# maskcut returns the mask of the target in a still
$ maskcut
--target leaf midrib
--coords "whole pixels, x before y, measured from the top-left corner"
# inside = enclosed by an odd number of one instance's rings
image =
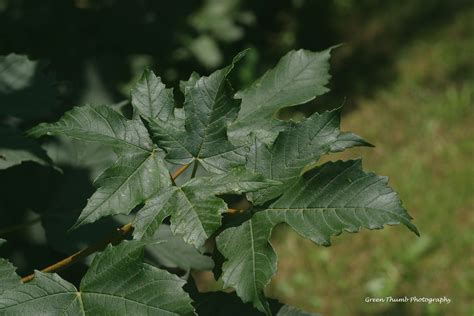
[[[88,130],[77,128],[69,128],[68,130],[74,133],[85,133],[92,136],[96,136],[96,135],[113,140],[114,141],[119,142],[124,144],[128,147],[139,149],[140,151],[149,153],[152,151],[149,149],[147,149],[140,146],[136,144],[114,137],[107,135],[94,132],[92,132]],[[69,134],[68,136],[72,138],[80,140],[89,142],[93,142],[93,140],[87,140],[78,136],[73,135]],[[57,135],[64,134],[60,131],[55,133]],[[125,147],[119,146],[112,146],[115,147],[123,148]],[[60,129],[59,127],[56,129]]]
[[[10,305],[2,308],[0,308],[0,311],[4,310],[4,311],[14,307],[16,307],[29,303],[39,300],[43,299],[47,299],[51,297],[56,296],[65,295],[70,296],[74,295],[76,297],[70,302],[72,302],[76,299],[78,291],[72,291],[68,292],[62,292],[58,293],[48,294],[45,296],[35,297],[28,300],[23,301],[18,303],[14,305]]]
[[[209,237],[202,223],[200,215],[197,211],[198,207],[194,205],[190,199],[188,197],[186,193],[182,188],[177,186],[176,188],[176,192],[180,192],[184,197],[185,200],[190,207],[190,208],[197,216],[197,217],[199,220],[200,225],[207,239]],[[181,222],[180,223],[181,225]]]
[[[178,314],[155,306],[151,306],[141,302],[122,296],[107,293],[103,293],[87,291],[74,291],[76,292],[70,291],[72,292],[65,292],[49,294],[45,296],[36,297],[28,300],[26,300],[17,304],[8,306],[0,309],[5,311],[9,309],[21,306],[25,304],[31,303],[38,300],[45,299],[50,299],[51,297],[62,296],[75,296],[71,301],[66,309],[67,310],[74,302],[77,298],[79,301],[81,306],[81,310],[85,316],[85,313],[83,295],[88,295],[88,294],[101,296],[112,297],[116,299],[120,299],[135,303],[136,304],[160,311],[170,315],[180,315]]]
[[[212,98],[212,106],[208,121],[207,119],[206,125],[205,123],[204,134],[201,139],[202,139],[197,153],[195,158],[201,158],[201,152],[204,144],[209,134],[208,130],[211,123],[212,115],[215,109],[217,96],[222,86],[222,84],[225,80],[225,76],[224,78],[219,84],[216,95]],[[196,103],[192,95],[193,94],[189,94],[192,101],[196,106]],[[206,86],[205,92],[209,95],[208,91]],[[204,80],[203,83],[204,85]]]
[[[155,153],[151,152],[150,155],[146,156],[136,169],[135,169],[129,177],[127,177],[125,181],[111,193],[107,199],[105,199],[97,206],[87,215],[81,221],[76,223],[74,226],[78,226],[82,225],[82,223],[100,208],[107,201],[113,196],[132,178],[151,156],[152,158],[154,154]]]
[[[336,210],[350,210],[361,209],[365,211],[379,211],[391,214],[399,218],[406,220],[406,218],[399,214],[389,211],[389,210],[371,207],[362,207],[358,206],[350,207],[352,206],[331,207],[327,207],[323,206],[319,207],[315,206],[317,207],[312,207],[294,208],[288,207],[276,208],[274,207],[270,208],[266,208],[265,211],[269,210],[270,211],[278,211],[276,212],[285,211],[289,212],[296,211],[313,211]]]
[[[107,118],[94,107],[92,105],[90,108],[100,117],[102,118],[104,122],[108,125],[110,129],[113,133],[115,137],[106,136],[124,143],[138,148],[145,151],[150,152],[150,149],[148,148],[143,148],[143,147],[133,143],[129,142],[126,141],[117,137],[115,130],[112,126]],[[127,122],[125,122],[121,121],[121,122],[125,128],[125,131],[127,131]],[[76,118],[74,117],[70,116],[74,119]],[[129,121],[132,122],[134,121]]]
[[[252,267],[253,281],[254,293],[258,298],[258,294],[256,280],[256,266],[254,240],[253,227],[253,223],[251,218],[250,221],[249,225],[250,229],[251,246],[252,260]]]

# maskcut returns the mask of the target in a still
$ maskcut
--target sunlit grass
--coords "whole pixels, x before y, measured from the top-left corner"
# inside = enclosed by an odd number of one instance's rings
[[[279,270],[267,293],[294,305],[329,315],[365,315],[369,314],[398,315],[473,315],[474,279],[474,136],[474,43],[471,38],[474,33],[474,12],[465,12],[447,28],[426,36],[403,51],[397,60],[398,74],[391,86],[378,92],[370,99],[360,101],[358,108],[343,118],[343,129],[355,131],[377,146],[373,149],[359,149],[330,157],[329,159],[363,157],[365,169],[390,177],[390,184],[396,189],[423,235],[420,239],[403,227],[388,227],[381,231],[342,235],[333,239],[333,245],[329,248],[318,247],[302,239],[285,227],[280,227],[273,236],[273,243],[279,255]],[[450,297],[452,301],[450,305],[424,304],[368,304],[363,301],[366,296],[389,296]]]

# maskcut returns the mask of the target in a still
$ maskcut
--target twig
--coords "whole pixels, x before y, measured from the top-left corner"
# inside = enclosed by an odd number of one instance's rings
[[[102,250],[109,244],[118,244],[128,236],[134,229],[131,222],[130,222],[117,229],[117,232],[113,235],[97,243],[87,247],[55,263],[41,270],[43,272],[52,272],[64,269],[72,265],[80,260],[85,258],[94,253]],[[171,177],[172,180],[176,179],[179,176],[190,166],[190,163],[179,168]],[[34,278],[34,274],[30,274],[20,279],[25,283],[30,281]],[[235,209],[229,208],[229,213],[233,214],[242,212],[242,210]]]
[[[232,208],[228,208],[228,212],[226,213],[233,214],[242,213],[246,210]]]
[[[170,177],[174,180],[182,174],[190,165],[190,163],[185,165],[184,165],[177,169],[173,175]]]
[[[52,272],[60,270],[65,268],[73,264],[82,259],[87,257],[95,252],[103,250],[108,244],[115,244],[121,242],[127,235],[133,231],[132,223],[128,223],[117,230],[117,233],[103,240],[98,243],[83,249],[71,255],[66,258],[51,265],[41,270],[43,272]],[[24,283],[30,281],[34,278],[35,274],[31,274],[24,277],[20,280]]]

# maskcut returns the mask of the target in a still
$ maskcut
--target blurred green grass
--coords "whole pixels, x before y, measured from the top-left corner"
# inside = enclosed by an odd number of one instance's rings
[[[474,162],[474,37],[474,10],[468,10],[457,15],[449,25],[425,35],[404,48],[396,57],[396,73],[392,82],[369,98],[360,100],[356,109],[346,114],[343,120],[343,129],[354,131],[377,146],[373,149],[359,149],[328,157],[328,159],[363,157],[365,169],[390,177],[390,183],[398,192],[422,234],[420,239],[401,226],[387,227],[380,231],[363,231],[357,234],[344,234],[333,239],[333,245],[328,248],[319,247],[303,239],[286,227],[279,227],[273,235],[273,244],[279,256],[278,272],[266,293],[299,307],[329,315],[474,315]],[[453,301],[449,304],[364,303],[365,297],[405,296],[448,297]]]

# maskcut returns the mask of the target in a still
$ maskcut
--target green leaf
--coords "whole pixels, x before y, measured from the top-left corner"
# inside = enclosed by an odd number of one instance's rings
[[[202,254],[194,247],[184,242],[182,238],[174,235],[168,225],[162,224],[154,234],[153,239],[157,243],[151,243],[146,249],[149,256],[156,259],[160,264],[168,268],[179,268],[187,272],[191,270],[203,271],[208,270],[212,270],[214,266],[213,260],[208,256]]]
[[[110,246],[100,255],[95,258],[90,268],[81,282],[80,288],[85,310],[92,315],[118,315],[126,313],[132,315],[182,315],[193,314],[190,297],[182,289],[185,281],[176,276],[165,271],[143,263],[143,255],[144,243],[124,241],[119,245],[114,247]]]
[[[283,108],[305,103],[330,90],[325,87],[330,78],[329,67],[330,49],[320,52],[313,52],[305,50],[291,51],[284,56],[274,68],[270,70],[246,89],[237,93],[236,98],[242,99],[241,108],[237,119],[229,128],[229,137],[236,142],[243,142],[248,134],[252,132],[256,134],[261,138],[269,138],[268,133],[280,124],[274,119],[278,111]]]
[[[21,284],[20,277],[15,273],[16,268],[8,261],[0,258],[0,296],[4,291],[9,290],[18,286]]]
[[[13,128],[5,126],[0,126],[0,169],[5,169],[26,161],[33,161],[43,165],[50,165],[51,161],[44,150],[36,142],[21,135],[21,132]]]
[[[43,72],[43,66],[40,62],[29,60],[26,56],[13,54],[5,56],[0,56],[0,114],[4,114],[26,119],[32,119],[46,117],[57,104],[57,92],[54,83],[54,77],[47,75]]]
[[[217,247],[224,257],[228,259],[224,264],[222,278],[225,287],[233,287],[244,303],[252,302],[254,307],[268,315],[272,315],[271,314],[263,289],[267,286],[271,278],[276,272],[276,265],[277,257],[275,253],[268,242],[271,232],[272,226],[265,224],[261,226],[253,217],[238,227],[227,229],[217,237]]]
[[[196,178],[191,180],[180,187],[174,186],[160,192],[146,202],[144,208],[139,211],[134,221],[134,238],[139,239],[152,237],[166,216],[171,215],[171,229],[174,234],[182,235],[186,242],[200,248],[204,243],[221,225],[221,215],[227,211],[227,205],[222,199],[215,196],[223,194],[238,194],[253,191],[279,183],[267,180],[260,175],[252,173],[241,167],[231,169],[228,173],[206,177]]]
[[[34,280],[30,282],[4,292],[0,297],[0,314],[5,315],[23,315],[27,316],[32,315],[85,315],[85,311],[82,302],[82,298],[80,294],[72,284],[62,279],[57,274],[49,274],[36,271]]]
[[[154,148],[146,128],[139,118],[128,121],[124,116],[107,106],[84,106],[75,108],[65,114],[58,122],[49,124],[43,123],[32,129],[29,133],[34,136],[49,135],[64,135],[81,140],[92,141],[112,146],[120,156],[115,164],[103,172],[94,183],[99,189],[91,196],[73,228],[92,222],[106,216],[118,214],[128,214],[134,207],[143,202],[161,188],[171,186],[169,174],[163,161]]]
[[[44,148],[47,154],[52,160],[54,164],[63,168],[70,168],[87,170],[90,175],[90,179],[93,180],[97,178],[105,169],[114,163],[117,159],[116,155],[111,148],[98,143],[93,143],[63,136],[59,136],[53,141],[42,144],[42,148]]]
[[[126,241],[115,247],[108,246],[104,252],[96,256],[90,268],[82,280],[79,291],[71,284],[55,274],[49,274],[36,271],[34,280],[5,292],[0,296],[0,314],[15,315],[63,314],[70,315],[188,315],[193,313],[190,297],[181,289],[185,282],[178,277],[167,272],[143,263],[143,243]]]
[[[300,122],[288,122],[286,129],[280,133],[272,145],[268,145],[254,137],[247,160],[247,168],[261,174],[270,179],[281,181],[283,185],[265,189],[249,195],[250,200],[255,204],[259,205],[278,196],[286,189],[287,185],[299,177],[307,166],[314,164],[324,155],[330,152],[338,152],[354,146],[372,146],[355,134],[341,132],[339,128],[342,108],[320,114],[316,113]]]
[[[371,146],[360,137],[340,130],[340,109],[313,115],[299,122],[278,120],[278,112],[282,109],[307,102],[328,91],[330,49],[317,53],[302,50],[289,52],[276,66],[247,88],[235,94],[229,78],[236,63],[246,52],[239,54],[229,66],[206,76],[193,73],[188,80],[179,84],[185,98],[183,108],[176,108],[172,89],[168,89],[153,72],[147,70],[132,91],[131,100],[134,112],[131,121],[108,106],[87,106],[75,108],[68,112],[56,123],[39,125],[30,131],[31,136],[61,135],[112,147],[118,158],[113,165],[100,174],[95,183],[98,188],[88,201],[74,227],[94,222],[105,216],[129,213],[140,206],[133,222],[135,241],[125,241],[118,246],[110,247],[95,257],[78,290],[58,276],[37,272],[34,282],[18,285],[18,277],[8,263],[0,261],[0,277],[5,274],[5,291],[0,296],[0,315],[6,314],[159,315],[179,315],[192,313],[191,300],[183,290],[184,280],[142,262],[144,247],[159,254],[152,254],[162,265],[186,269],[212,269],[212,259],[203,255],[205,241],[216,236],[216,274],[221,276],[225,287],[235,287],[236,294],[198,294],[190,283],[187,289],[195,297],[197,311],[213,315],[228,314],[222,304],[229,305],[232,313],[249,315],[262,312],[268,315],[310,315],[302,311],[267,300],[263,291],[277,270],[277,256],[269,241],[274,227],[282,223],[287,224],[299,234],[319,245],[329,246],[332,237],[345,231],[356,232],[363,228],[380,229],[386,225],[403,224],[418,235],[417,229],[395,192],[389,187],[387,178],[362,171],[360,160],[331,162],[316,166],[322,155],[357,146]],[[229,209],[222,195],[245,193],[253,204],[252,208],[222,224],[222,215]],[[162,156],[169,162],[181,165],[193,163],[195,167],[175,182],[170,177]],[[8,148],[20,145],[27,160],[34,151],[19,140]],[[58,207],[45,214],[45,225],[57,218]],[[54,195],[62,207],[68,195]],[[81,181],[72,172],[70,180]],[[164,239],[169,243],[149,245]],[[219,301],[214,304],[205,301],[209,298]],[[80,196],[77,210],[85,198]],[[97,166],[91,162],[90,167],[96,171]],[[85,176],[85,184],[88,189],[89,179]]]
[[[73,228],[76,228],[82,225],[94,222],[100,218],[107,216],[118,214],[128,214],[134,207],[143,202],[161,189],[171,186],[171,182],[169,174],[163,161],[155,151],[150,153],[140,153],[120,157],[116,163],[108,169],[103,172],[94,183],[99,189],[90,197],[86,206],[82,212]]]
[[[186,81],[180,81],[179,88],[183,95],[186,95],[188,91],[188,89],[193,87],[200,78],[200,76],[198,73],[194,72],[192,72],[188,80]]]
[[[29,135],[36,137],[44,135],[65,135],[70,137],[87,141],[97,142],[111,146],[119,152],[150,152],[153,148],[152,142],[144,125],[138,119],[132,120],[128,120],[116,111],[105,105],[88,105],[80,107],[76,107],[65,113],[61,119],[55,123],[44,123],[40,124],[29,131]]]
[[[239,194],[245,192],[252,192],[263,187],[268,187],[281,184],[280,182],[267,179],[258,173],[254,173],[242,166],[230,170],[225,174],[216,175],[209,177],[204,177],[192,179],[184,185],[186,187],[193,190],[196,195],[208,196],[209,194],[213,195],[232,194]]]
[[[218,250],[229,260],[224,264],[222,277],[227,287],[234,287],[244,302],[252,301],[255,307],[268,313],[268,306],[264,298],[263,290],[276,270],[276,255],[268,241],[273,227],[280,223],[286,223],[301,235],[320,245],[329,246],[331,235],[338,235],[344,231],[357,232],[362,228],[373,229],[381,229],[385,225],[403,224],[418,235],[417,228],[410,222],[411,218],[403,207],[397,195],[387,184],[387,178],[364,172],[361,168],[361,160],[329,162],[305,174],[289,187],[282,196],[268,207],[255,213],[252,218],[240,226],[227,229],[217,238]]]
[[[166,121],[173,115],[174,103],[173,93],[172,89],[166,89],[165,85],[161,82],[161,78],[156,76],[151,70],[146,70],[143,74],[141,78],[132,90],[131,94],[132,98],[132,104],[142,117],[146,118],[148,120],[152,120],[158,118]]]
[[[158,118],[150,121],[150,127],[159,146],[167,151],[166,160],[176,164],[186,164],[196,160],[208,171],[218,173],[224,172],[231,168],[245,163],[244,155],[247,150],[242,146],[234,146],[227,138],[227,126],[236,118],[240,102],[232,98],[234,92],[227,78],[237,61],[243,56],[244,52],[235,57],[231,65],[215,72],[208,77],[202,77],[198,79],[194,76],[182,86],[185,91],[185,101],[184,105],[185,119],[176,116],[165,121]]]
[[[278,218],[282,219],[303,236],[321,245],[330,246],[330,235],[339,235],[342,231],[357,232],[363,227],[369,229],[381,229],[385,225],[403,224],[413,232],[418,234],[417,228],[411,222],[411,218],[403,207],[397,195],[388,185],[388,178],[379,176],[373,173],[367,173],[362,170],[361,160],[329,162],[304,175],[301,179],[286,191],[284,195],[271,205],[263,214],[274,221]],[[317,224],[316,227],[306,226],[305,219],[312,223]]]

